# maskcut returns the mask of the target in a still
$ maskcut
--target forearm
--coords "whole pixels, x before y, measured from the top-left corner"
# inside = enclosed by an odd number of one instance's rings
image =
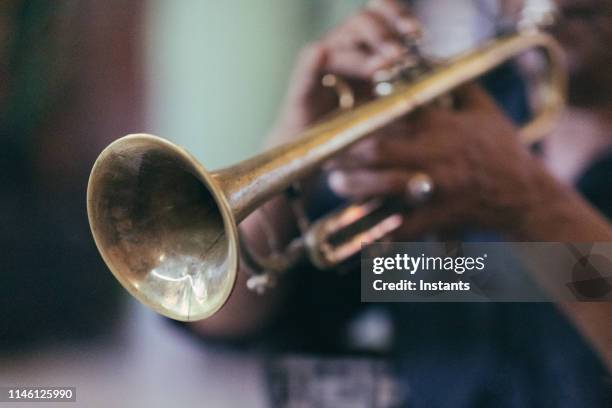
[[[544,177],[538,195],[542,198],[534,200],[521,223],[521,227],[512,234],[512,238],[522,241],[595,242],[603,242],[612,241],[612,230],[609,223],[594,209],[575,192],[565,188]],[[612,373],[612,302],[569,302],[565,301],[558,304],[559,308],[590,343],[599,354],[608,368]]]
[[[559,309],[562,310],[574,325],[591,344],[607,367],[608,371],[612,373],[612,303],[608,302],[579,302],[562,302],[558,304]]]
[[[510,236],[518,241],[535,242],[591,242],[612,241],[612,229],[608,221],[588,203],[574,191],[559,184],[546,175],[533,193],[533,197],[525,207],[524,215],[517,224],[515,229],[510,231]]]

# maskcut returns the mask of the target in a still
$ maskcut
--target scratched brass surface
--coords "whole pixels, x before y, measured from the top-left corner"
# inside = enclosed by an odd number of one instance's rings
[[[178,320],[191,321],[209,317],[222,307],[230,294],[236,279],[239,258],[237,224],[265,201],[318,167],[323,162],[375,130],[476,78],[527,50],[538,48],[548,56],[550,69],[540,96],[544,103],[537,120],[522,130],[524,141],[534,141],[550,127],[564,103],[565,77],[559,48],[552,38],[542,33],[515,34],[492,42],[483,47],[454,59],[428,73],[413,83],[401,85],[392,93],[338,114],[311,127],[288,143],[216,172],[208,172],[185,150],[159,137],[144,134],[128,135],[112,143],[99,156],[90,175],[87,203],[90,226],[98,248],[110,270],[127,290],[142,302],[161,314]]]

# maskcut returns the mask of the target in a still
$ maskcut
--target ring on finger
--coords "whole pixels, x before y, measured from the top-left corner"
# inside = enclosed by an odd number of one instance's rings
[[[430,199],[434,192],[435,187],[433,179],[425,172],[417,172],[410,177],[407,182],[405,188],[405,195],[408,202],[414,204],[422,204],[426,202]]]

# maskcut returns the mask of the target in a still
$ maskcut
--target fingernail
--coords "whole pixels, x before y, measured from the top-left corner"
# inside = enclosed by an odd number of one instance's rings
[[[333,171],[328,177],[328,183],[330,187],[333,191],[337,193],[342,191],[345,187],[345,177],[343,173],[339,171]]]

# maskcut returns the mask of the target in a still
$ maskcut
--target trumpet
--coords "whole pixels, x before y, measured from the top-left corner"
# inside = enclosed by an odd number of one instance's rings
[[[547,69],[538,90],[541,103],[534,120],[521,129],[520,136],[525,143],[532,143],[548,131],[564,105],[566,75],[559,46],[549,35],[536,31],[510,34],[493,40],[476,49],[432,67],[409,81],[395,81],[390,92],[357,106],[342,110],[307,129],[290,142],[273,148],[237,164],[212,172],[208,171],[186,150],[162,138],[147,134],[131,134],[116,140],[101,152],[92,169],[87,190],[87,209],[91,230],[98,249],[110,270],[127,291],[158,313],[177,320],[190,321],[205,319],[219,310],[229,298],[236,280],[241,250],[237,224],[266,201],[319,168],[326,161],[374,131],[415,110],[431,103],[526,51],[538,50],[547,58]],[[301,246],[317,265],[328,266],[359,250],[361,241],[368,237],[376,239],[381,235],[362,230],[335,247],[331,246],[328,237],[340,228],[344,228],[370,213],[369,204],[354,206],[316,222],[300,239]],[[279,261],[276,269],[288,268],[292,262]]]

